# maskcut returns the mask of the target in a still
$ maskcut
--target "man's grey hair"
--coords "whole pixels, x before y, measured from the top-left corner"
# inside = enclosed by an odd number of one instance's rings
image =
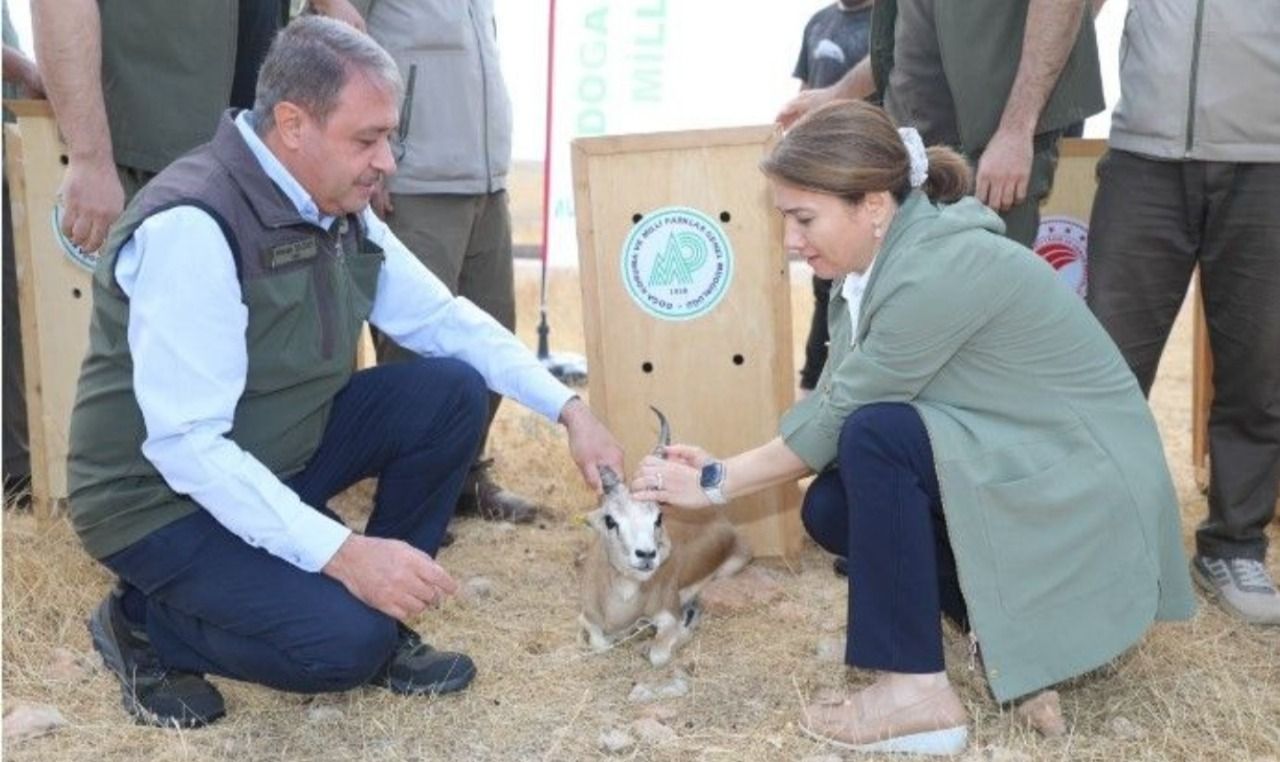
[[[259,73],[253,110],[255,130],[263,136],[274,126],[274,106],[287,101],[303,108],[310,116],[323,123],[338,104],[338,96],[353,70],[362,72],[387,86],[397,103],[402,99],[404,87],[398,68],[388,53],[370,37],[345,23],[315,15],[306,15],[297,19],[284,28],[273,41]]]

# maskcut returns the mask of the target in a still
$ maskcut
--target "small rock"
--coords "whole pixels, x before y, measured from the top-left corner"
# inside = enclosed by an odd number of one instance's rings
[[[800,762],[843,762],[842,757],[837,754],[820,754],[818,755],[811,755],[803,758]]]
[[[5,740],[20,741],[34,738],[48,734],[69,723],[56,707],[43,704],[20,704],[13,707],[3,718],[3,736]]]
[[[467,600],[481,600],[491,597],[494,591],[494,586],[491,580],[482,576],[478,576],[467,579],[462,586],[462,597]]]
[[[677,674],[674,678],[664,683],[653,685],[642,683],[637,683],[629,695],[628,700],[633,703],[646,703],[666,699],[683,698],[689,691],[688,681],[683,675]]]
[[[642,718],[632,723],[632,729],[642,742],[653,745],[661,745],[675,740],[678,736],[673,729],[652,718]]]
[[[311,707],[307,713],[307,722],[315,724],[332,724],[341,721],[345,716],[344,712],[339,708],[331,705],[322,705]]]
[[[54,649],[49,669],[49,675],[56,680],[69,682],[78,681],[86,677],[88,670],[81,656],[66,648],[61,647]]]
[[[833,619],[821,623],[820,628],[823,632],[832,633],[838,632],[844,630],[846,626],[846,620],[842,619]]]
[[[1108,729],[1113,737],[1124,740],[1135,740],[1143,738],[1146,734],[1145,730],[1127,718],[1122,716],[1115,716],[1108,724]]]
[[[625,752],[634,746],[635,741],[629,734],[624,731],[616,729],[610,729],[601,733],[598,739],[598,744],[601,750],[611,754],[619,754]]]
[[[688,694],[689,688],[687,678],[682,675],[677,674],[673,679],[658,686],[656,692],[659,698],[668,699],[681,698]]]
[[[820,637],[816,644],[815,651],[818,661],[837,663],[843,661],[846,650],[846,639],[834,637]]]
[[[1066,734],[1067,728],[1061,709],[1059,694],[1054,690],[1045,690],[1019,705],[1014,712],[1027,726],[1048,738],[1060,737]]]
[[[752,565],[732,577],[713,581],[704,588],[700,595],[704,609],[710,613],[724,614],[741,612],[772,601],[782,594],[783,587],[774,574],[758,566]]]

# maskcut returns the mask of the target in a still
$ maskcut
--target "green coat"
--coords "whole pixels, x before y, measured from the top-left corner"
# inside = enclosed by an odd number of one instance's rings
[[[998,217],[971,198],[941,209],[913,191],[894,218],[865,290],[855,346],[841,283],[833,284],[830,308],[831,350],[817,390],[783,417],[781,434],[790,448],[817,472],[834,464],[842,422],[861,405],[883,401],[912,402],[929,432],[959,579],[993,693],[1003,702],[1101,666],[1135,643],[1155,619],[1187,619],[1195,608],[1181,541],[1177,501],[1154,420],[1128,366],[1081,299],[1059,282],[1052,268],[1023,247],[1004,238]]]

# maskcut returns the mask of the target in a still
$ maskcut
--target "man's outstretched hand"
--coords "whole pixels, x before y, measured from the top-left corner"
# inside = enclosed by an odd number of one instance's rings
[[[338,580],[356,597],[371,607],[401,621],[407,621],[429,607],[457,591],[457,584],[444,569],[427,554],[402,541],[364,536],[352,533],[322,570],[324,574]]]
[[[585,481],[598,493],[602,490],[598,467],[603,465],[612,468],[616,474],[623,474],[623,449],[609,430],[601,423],[587,404],[575,397],[566,403],[560,414],[560,421],[567,427],[569,438],[570,454],[582,473]]]

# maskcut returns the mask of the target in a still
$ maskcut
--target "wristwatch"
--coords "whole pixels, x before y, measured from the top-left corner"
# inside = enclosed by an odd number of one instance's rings
[[[722,461],[712,460],[702,467],[700,474],[700,487],[712,504],[725,505],[728,501],[722,491],[725,479],[726,470]]]

